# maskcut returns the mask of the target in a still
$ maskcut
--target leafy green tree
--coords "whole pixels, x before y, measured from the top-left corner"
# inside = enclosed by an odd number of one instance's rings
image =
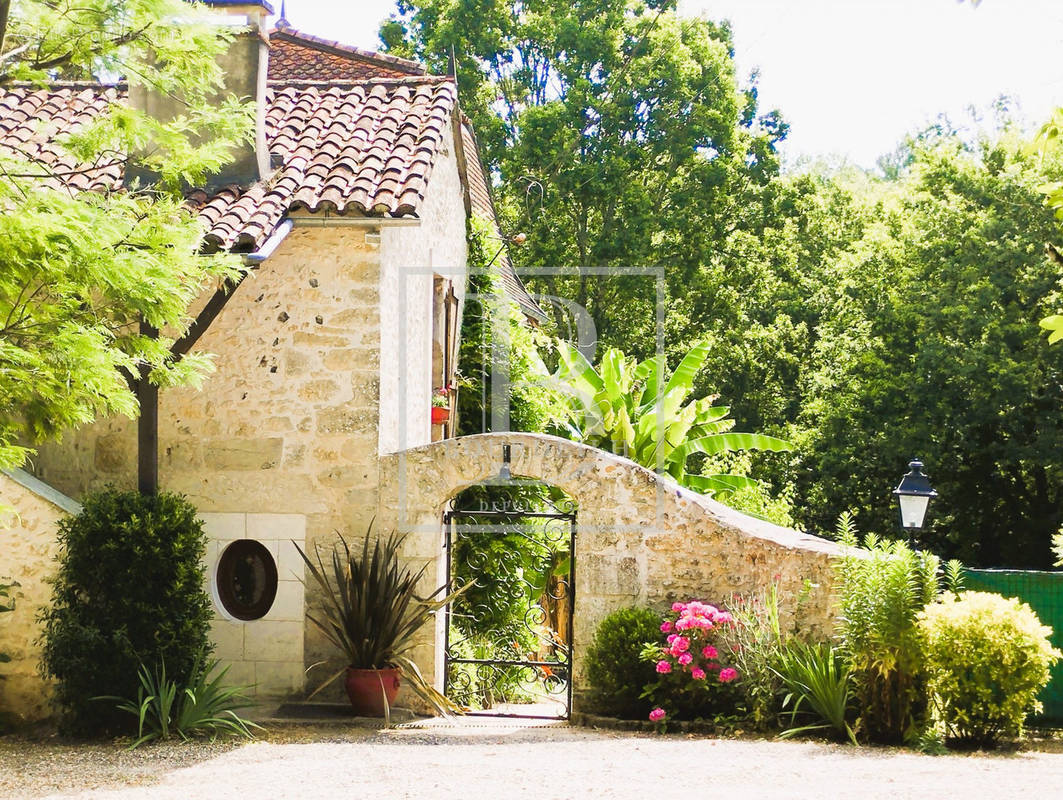
[[[1063,355],[1047,345],[1030,321],[1043,316],[1058,291],[1059,267],[1044,255],[1043,244],[1056,230],[1052,214],[1042,203],[1039,187],[1062,174],[1059,163],[1034,159],[1013,135],[971,147],[949,138],[930,143],[916,153],[911,175],[871,204],[877,219],[834,265],[832,284],[823,287],[822,315],[811,364],[798,389],[803,407],[792,437],[800,454],[794,476],[805,523],[824,530],[840,508],[856,508],[864,525],[885,531],[896,525],[890,494],[909,458],[922,457],[940,495],[932,508],[932,524],[921,537],[934,551],[978,565],[1048,567],[1050,541],[1061,520],[1063,422],[1059,414]]]
[[[775,113],[757,118],[755,88],[738,89],[729,26],[675,14],[676,0],[543,0],[534,4],[504,0],[400,0],[397,14],[381,29],[382,40],[392,52],[424,59],[433,69],[444,70],[453,51],[463,103],[478,129],[488,164],[500,180],[499,195],[507,228],[528,234],[527,244],[514,254],[519,266],[574,268],[571,274],[545,274],[532,280],[533,288],[574,300],[592,313],[601,341],[643,358],[654,353],[657,288],[654,278],[623,273],[622,267],[661,267],[665,271],[665,299],[683,297],[706,259],[735,229],[757,230],[763,222],[764,202],[778,168],[774,144],[787,130]]]
[[[233,277],[240,266],[228,256],[200,256],[201,229],[182,205],[181,186],[199,182],[229,159],[232,146],[250,133],[250,111],[235,99],[221,97],[223,76],[215,60],[233,34],[227,28],[211,23],[204,10],[178,0],[85,0],[77,3],[24,0],[16,3],[0,2],[0,93],[24,81],[39,87],[54,79],[93,80],[120,77],[182,97],[185,112],[167,124],[118,103],[89,125],[61,137],[57,145],[72,158],[56,161],[32,148],[4,148],[0,156],[0,325],[0,466],[17,466],[27,457],[27,446],[105,414],[138,412],[130,381],[147,373],[158,386],[196,383],[210,367],[203,355],[175,361],[169,347],[188,324],[188,306],[206,285]],[[159,177],[151,187],[131,185],[126,192],[94,191],[75,194],[63,188],[79,164],[128,164],[132,152],[140,168]]]

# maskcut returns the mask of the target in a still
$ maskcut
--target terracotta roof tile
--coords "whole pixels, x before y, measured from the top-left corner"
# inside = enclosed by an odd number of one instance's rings
[[[207,243],[220,249],[252,250],[262,245],[291,210],[302,209],[342,214],[401,216],[416,215],[427,190],[435,157],[449,129],[456,106],[456,87],[450,79],[425,75],[423,67],[411,61],[365,51],[303,34],[281,24],[271,32],[266,118],[269,152],[280,160],[280,167],[267,179],[248,187],[232,186],[190,192],[186,201],[205,226]],[[45,185],[74,192],[120,190],[122,185],[122,159],[108,156],[93,164],[78,164],[57,144],[58,135],[79,130],[126,96],[125,87],[70,83],[47,87],[0,87],[0,149],[25,153],[42,160],[52,172]],[[471,127],[465,121],[461,127],[471,207],[495,221],[488,183],[482,168]],[[504,254],[500,266],[503,286],[529,316],[543,318]]]
[[[294,30],[282,20],[270,32],[270,52],[268,74],[270,80],[296,81],[328,79],[333,80],[361,80],[385,77],[402,77],[425,74],[425,67],[415,62],[384,54],[367,51],[337,42],[316,37]]]
[[[19,86],[0,90],[0,148],[34,158],[46,165],[51,175],[44,180],[45,185],[58,189],[68,189],[73,192],[114,190],[121,185],[121,161],[113,157],[102,157],[93,164],[78,163],[56,142],[60,134],[77,132],[103,113],[110,105],[124,96],[124,92],[114,87],[80,84],[65,84],[46,89]]]
[[[443,78],[422,76],[348,83],[316,82],[274,84],[267,89],[267,140],[271,154],[279,158],[282,166],[267,180],[243,189],[230,185],[210,194],[194,190],[187,199],[206,225],[208,245],[223,249],[259,247],[288,212],[295,209],[390,216],[415,215],[429,182],[434,157],[445,136],[456,98],[455,84]],[[113,87],[54,87],[49,90],[19,87],[0,90],[0,148],[28,153],[43,159],[57,175],[46,183],[73,191],[115,190],[121,187],[121,163],[112,158],[95,165],[76,164],[55,142],[57,133],[76,131],[102,113],[110,104],[124,99],[124,90]]]

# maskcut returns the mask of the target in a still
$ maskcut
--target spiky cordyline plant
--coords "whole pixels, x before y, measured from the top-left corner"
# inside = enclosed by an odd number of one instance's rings
[[[345,672],[347,668],[368,669],[398,668],[412,690],[442,714],[459,711],[459,707],[429,684],[409,655],[415,644],[415,635],[442,608],[468,587],[446,594],[447,586],[442,586],[425,598],[418,594],[417,587],[427,570],[427,563],[415,572],[400,561],[399,551],[406,536],[393,533],[384,540],[377,538],[371,546],[373,526],[371,522],[359,552],[353,551],[342,535],[332,549],[328,569],[318,549],[313,561],[295,544],[321,594],[317,613],[307,613],[308,618],[343,655],[346,664],[313,692],[311,698]],[[385,699],[385,716],[390,720],[390,712]]]
[[[840,559],[837,565],[840,615],[838,625],[842,651],[850,665],[861,716],[860,725],[871,740],[886,743],[899,743],[917,732],[926,708],[922,655],[916,624],[918,613],[937,596],[939,588],[939,559],[932,554],[914,550],[903,541],[889,541],[868,533],[864,540],[865,553],[852,553]],[[839,522],[837,536],[839,542],[852,548],[859,547],[858,538],[850,516],[844,513]]]

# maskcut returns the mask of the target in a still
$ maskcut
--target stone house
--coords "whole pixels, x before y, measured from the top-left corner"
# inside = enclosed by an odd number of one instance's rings
[[[47,712],[35,666],[33,611],[47,603],[56,522],[85,492],[109,484],[132,488],[145,482],[144,433],[155,431],[157,485],[186,495],[200,510],[210,541],[206,568],[217,615],[212,631],[217,656],[229,664],[231,680],[254,685],[261,698],[301,696],[307,687],[306,666],[334,655],[305,620],[303,566],[293,545],[329,544],[337,532],[357,538],[375,517],[382,528],[409,532],[404,556],[430,568],[428,580],[436,587],[447,578],[443,516],[456,493],[497,473],[504,444],[514,449],[513,473],[562,487],[577,502],[579,526],[573,554],[581,578],[574,596],[574,676],[580,678],[582,653],[601,617],[618,607],[690,596],[757,590],[777,575],[796,593],[807,578],[825,587],[804,610],[813,626],[826,620],[832,546],[821,540],[744,517],[618,457],[552,437],[498,433],[454,439],[450,424],[431,424],[431,394],[453,381],[467,273],[466,224],[473,213],[494,220],[490,189],[452,77],[428,75],[419,64],[304,35],[282,21],[267,31],[265,2],[211,4],[252,24],[235,42],[226,65],[232,92],[256,98],[257,136],[216,185],[192,192],[188,201],[203,223],[210,246],[243,254],[251,269],[241,283],[202,297],[192,311],[196,321],[178,347],[214,353],[217,369],[201,390],[168,390],[142,400],[142,420],[104,419],[40,449],[28,472],[0,473],[0,503],[18,508],[22,520],[0,531],[0,576],[13,575],[23,583],[21,613],[2,615],[0,640],[18,642],[4,694],[25,717]],[[0,146],[35,146],[43,156],[61,161],[48,136],[84,124],[112,103],[127,102],[165,113],[164,100],[122,85],[58,84],[49,88],[17,87],[0,91]],[[502,252],[495,264],[507,295],[529,319],[542,316]],[[122,186],[121,166],[104,164],[71,180],[75,190],[115,190]],[[416,656],[425,674],[443,678],[442,628],[427,632]],[[253,572],[256,592],[235,590],[234,574]]]
[[[360,534],[377,511],[378,456],[451,436],[453,423],[431,424],[433,390],[452,384],[466,278],[466,223],[471,213],[494,214],[471,126],[460,110],[454,78],[430,75],[413,62],[307,36],[282,22],[266,31],[267,4],[217,2],[220,13],[246,16],[253,27],[234,42],[227,66],[231,91],[256,98],[258,136],[215,186],[189,195],[212,247],[243,253],[252,270],[235,290],[199,301],[204,309],[223,307],[208,324],[192,326],[201,335],[194,347],[217,355],[217,370],[205,391],[163,391],[158,404],[158,475],[161,487],[186,494],[201,509],[211,541],[208,564],[218,611],[214,632],[218,655],[232,663],[231,676],[272,696],[299,692],[304,686],[304,609],[302,565],[290,540],[308,543],[338,531]],[[159,99],[127,87],[78,84],[7,89],[0,96],[0,145],[32,143],[57,162],[63,158],[48,142],[49,135],[74,129],[118,101],[166,112]],[[137,486],[137,423],[112,418],[70,434],[61,444],[43,446],[31,466],[37,478],[70,497],[108,484]],[[277,594],[261,619],[245,621],[256,609],[229,609],[218,590],[216,565],[233,539],[261,542],[275,566]],[[76,190],[116,190],[122,185],[122,169],[115,163],[70,178]],[[529,315],[540,313],[507,263],[504,287]],[[0,562],[0,574],[35,575],[47,566]],[[46,562],[46,546],[27,558]],[[8,485],[4,497],[27,489]]]

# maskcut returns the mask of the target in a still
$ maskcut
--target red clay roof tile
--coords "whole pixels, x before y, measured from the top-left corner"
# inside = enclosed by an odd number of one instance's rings
[[[271,177],[247,187],[227,186],[210,191],[194,190],[187,195],[188,205],[204,223],[207,243],[220,249],[252,250],[262,245],[289,212],[296,209],[344,214],[403,216],[416,215],[428,185],[433,163],[456,109],[456,87],[451,79],[426,75],[423,67],[415,62],[366,51],[300,33],[281,23],[271,33],[266,116],[268,150],[282,162]],[[125,87],[70,83],[41,88],[16,86],[0,89],[0,149],[25,153],[42,161],[52,173],[44,184],[73,192],[119,190],[122,186],[122,159],[102,156],[95,164],[78,164],[57,142],[59,134],[77,131],[126,97]],[[472,130],[466,121],[461,126],[469,195],[472,208],[497,223],[487,180],[482,168]],[[503,286],[529,316],[542,317],[503,253],[500,263]]]
[[[245,188],[229,186],[213,192],[191,191],[188,201],[206,225],[208,245],[222,249],[253,248],[261,245],[288,212],[295,209],[393,216],[415,215],[427,187],[434,158],[445,136],[456,101],[455,85],[444,78],[421,76],[346,83],[291,83],[271,85],[267,91],[267,141],[271,153],[282,161],[279,170],[267,180]],[[120,189],[123,171],[119,160],[111,158],[94,165],[78,164],[55,142],[58,132],[74,132],[100,115],[112,103],[124,101],[125,91],[116,87],[55,86],[49,89],[17,87],[0,90],[0,148],[30,154],[44,161],[54,174],[46,184],[76,192]]]

